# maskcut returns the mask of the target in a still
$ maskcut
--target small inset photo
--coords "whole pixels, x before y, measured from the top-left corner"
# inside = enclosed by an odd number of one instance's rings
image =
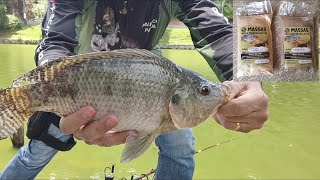
[[[319,53],[319,4],[318,0],[233,0],[234,12],[234,81],[265,81],[269,82],[318,81]]]

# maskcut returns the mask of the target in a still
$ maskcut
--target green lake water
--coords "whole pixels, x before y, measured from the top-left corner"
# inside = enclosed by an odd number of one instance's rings
[[[195,148],[198,150],[229,139],[240,138],[195,155],[196,165],[194,179],[320,179],[320,96],[320,83],[264,83],[264,89],[269,98],[270,116],[263,129],[246,134],[234,132],[225,129],[211,120],[194,129],[196,140]],[[71,151],[58,153],[39,175],[36,179],[104,179],[103,171],[106,166],[116,163],[115,178],[130,178],[131,173],[139,175],[147,172],[156,167],[158,148],[153,144],[145,154],[132,162],[127,164],[120,164],[119,161],[123,145],[109,148],[103,148],[96,146],[91,146],[79,142]],[[11,81],[34,67],[33,54],[36,46],[20,45],[0,45],[0,88],[10,87]],[[208,78],[216,81],[216,77],[203,59],[196,51],[178,50],[164,50],[164,55],[178,64],[196,71]],[[0,172],[18,150],[12,147],[10,139],[0,140]]]

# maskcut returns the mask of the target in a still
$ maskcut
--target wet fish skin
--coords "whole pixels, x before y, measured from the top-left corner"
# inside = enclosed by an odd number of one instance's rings
[[[193,127],[204,121],[214,114],[217,109],[227,101],[230,89],[221,83],[213,83],[193,72],[178,66],[170,61],[144,50],[120,50],[109,52],[99,53],[63,58],[31,71],[15,81],[14,88],[10,88],[0,91],[0,140],[10,135],[35,111],[46,111],[53,112],[61,116],[66,116],[87,105],[93,106],[97,111],[96,120],[107,114],[116,114],[120,120],[118,124],[113,130],[118,131],[134,130],[138,132],[139,136],[128,140],[122,155],[121,162],[128,162],[142,154],[151,144],[158,135],[181,128]],[[30,81],[32,85],[21,86],[20,81]]]

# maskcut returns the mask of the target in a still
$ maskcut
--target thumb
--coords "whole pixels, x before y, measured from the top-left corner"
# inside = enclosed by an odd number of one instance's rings
[[[226,81],[222,83],[230,87],[231,89],[230,99],[233,99],[237,97],[242,93],[245,88],[246,88],[245,83],[241,83],[230,81]]]

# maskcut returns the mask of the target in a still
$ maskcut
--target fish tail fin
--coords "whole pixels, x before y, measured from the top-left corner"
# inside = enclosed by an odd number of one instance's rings
[[[0,91],[0,140],[8,137],[17,131],[19,127],[23,124],[23,122],[31,116],[33,111],[31,111],[31,101],[30,96],[28,93],[28,89],[31,88],[27,86],[25,87],[21,87],[2,89]]]

